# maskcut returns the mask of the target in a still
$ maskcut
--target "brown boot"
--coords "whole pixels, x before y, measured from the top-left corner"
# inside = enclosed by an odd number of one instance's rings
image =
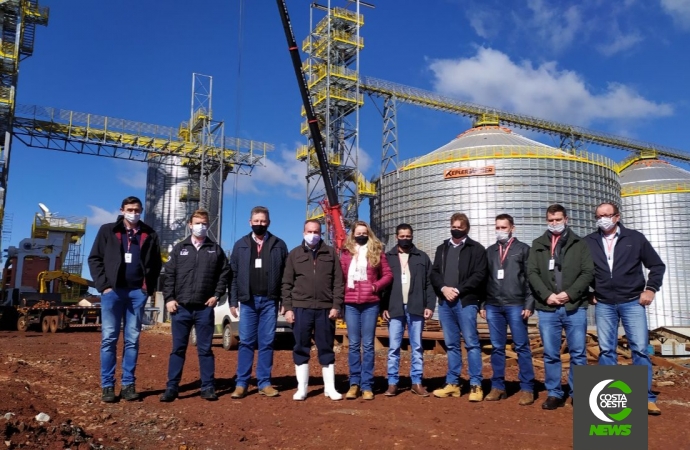
[[[278,390],[274,388],[275,387],[269,385],[269,386],[259,390],[259,394],[260,394],[267,397],[276,397],[280,395]]]
[[[348,391],[345,396],[346,399],[351,400],[358,398],[361,393],[360,388],[358,385],[351,385],[349,390]]]
[[[531,391],[526,391],[522,390],[524,391],[520,391],[519,405],[523,406],[532,405],[535,401],[534,397],[534,393]]]
[[[247,392],[246,388],[241,386],[237,386],[231,395],[232,400],[233,399],[242,399],[246,396]]]
[[[661,415],[661,411],[660,410],[654,402],[648,402],[648,415]]]
[[[392,384],[390,385],[389,385],[387,390],[385,391],[384,395],[387,396],[391,397],[396,396],[398,392],[397,385]]]
[[[413,384],[411,388],[411,392],[414,394],[424,397],[429,397],[430,395],[428,391],[426,390],[422,384]]]
[[[374,397],[373,391],[369,390],[365,390],[363,391],[362,392],[362,399],[365,400],[374,400],[375,396]]]
[[[507,398],[506,392],[507,391],[494,388],[492,388],[490,392],[485,398],[486,401],[498,401]]]

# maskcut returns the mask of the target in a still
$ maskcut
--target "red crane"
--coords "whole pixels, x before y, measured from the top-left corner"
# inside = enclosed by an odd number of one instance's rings
[[[322,205],[326,218],[327,225],[333,236],[336,250],[341,250],[346,238],[346,234],[341,207],[333,181],[332,174],[329,168],[327,155],[324,148],[323,139],[311,99],[298,48],[292,28],[285,0],[276,0],[281,17],[295,73],[298,83],[306,114],[308,124],[326,193],[326,198]]]

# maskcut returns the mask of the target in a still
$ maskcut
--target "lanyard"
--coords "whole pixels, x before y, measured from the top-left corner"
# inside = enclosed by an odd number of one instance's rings
[[[561,235],[556,236],[552,235],[551,240],[551,259],[554,259],[554,253],[558,242],[561,237]]]
[[[265,235],[263,239],[259,240],[255,237],[257,236],[253,236],[253,239],[254,241],[257,245],[257,255],[260,259],[262,247],[264,245],[265,239]]]
[[[127,253],[130,253],[131,245],[135,235],[138,233],[138,230],[130,229],[126,229],[127,239]]]
[[[502,250],[502,247],[499,242],[499,252],[500,266],[502,269],[504,261],[507,256],[509,249],[512,244],[515,238],[511,238],[508,242],[505,248],[505,250]]]

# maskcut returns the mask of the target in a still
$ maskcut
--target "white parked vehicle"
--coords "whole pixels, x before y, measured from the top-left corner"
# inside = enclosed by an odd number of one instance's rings
[[[222,345],[225,350],[233,350],[237,349],[239,342],[239,323],[241,316],[241,302],[238,311],[238,318],[233,317],[230,312],[230,304],[226,293],[219,301],[214,308],[215,323],[214,332],[214,338],[222,338]],[[292,333],[292,326],[286,322],[284,316],[279,314],[277,321],[276,334],[283,333]],[[192,345],[196,345],[197,341],[195,329],[192,327],[190,339]]]

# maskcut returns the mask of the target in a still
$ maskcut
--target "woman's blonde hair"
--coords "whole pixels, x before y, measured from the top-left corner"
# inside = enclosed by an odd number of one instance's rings
[[[344,246],[353,256],[356,256],[356,242],[354,238],[354,234],[357,227],[362,226],[366,227],[368,236],[367,249],[367,258],[368,264],[372,267],[377,267],[380,263],[381,256],[383,251],[383,244],[375,235],[368,224],[363,221],[358,221],[353,224],[346,239]]]

